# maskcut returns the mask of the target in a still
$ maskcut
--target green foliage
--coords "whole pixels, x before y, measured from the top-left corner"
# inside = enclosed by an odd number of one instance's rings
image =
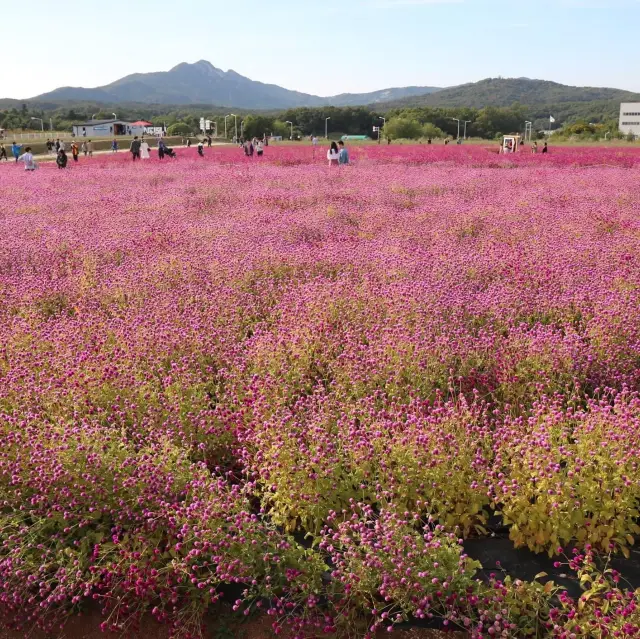
[[[377,126],[382,123],[378,114],[366,107],[349,107],[343,108],[329,107],[321,108],[302,108],[290,109],[279,115],[279,119],[293,122],[295,128],[299,130],[302,135],[324,135],[326,118],[330,118],[328,122],[328,132],[343,131],[351,134],[372,135],[373,125]]]
[[[271,130],[274,136],[281,136],[284,138],[289,138],[290,134],[290,126],[283,121],[278,119],[273,121]]]
[[[428,122],[422,128],[422,136],[426,138],[443,138],[445,135],[443,131],[438,127],[432,123]]]
[[[399,117],[393,117],[385,124],[385,136],[391,139],[419,139],[423,134],[423,128],[418,120]]]
[[[192,127],[188,124],[184,122],[178,122],[168,127],[168,131],[167,132],[169,136],[182,135],[189,135],[193,133]]]
[[[273,129],[274,122],[274,118],[263,116],[248,115],[244,120],[244,134],[245,138],[251,138],[255,137],[262,138],[265,134],[270,135]]]
[[[637,462],[626,454],[637,445],[638,436],[625,434],[612,439],[613,428],[600,420],[587,421],[575,429],[570,421],[555,422],[547,416],[530,433],[523,433],[516,445],[511,442],[509,450],[505,449],[499,453],[504,463],[504,487],[497,495],[505,524],[510,525],[510,536],[517,547],[526,545],[533,552],[547,551],[550,556],[565,544],[589,545],[606,552],[617,547],[626,555],[640,529],[637,523],[640,495]]]

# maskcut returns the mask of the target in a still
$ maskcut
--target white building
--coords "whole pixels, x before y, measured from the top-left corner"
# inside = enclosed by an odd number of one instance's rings
[[[133,123],[116,119],[111,120],[93,120],[73,125],[73,135],[80,138],[105,137],[128,135],[137,135],[141,136],[144,132],[145,126],[138,122]]]
[[[620,109],[619,129],[621,133],[626,134],[631,133],[636,136],[640,136],[640,103],[622,103]]]

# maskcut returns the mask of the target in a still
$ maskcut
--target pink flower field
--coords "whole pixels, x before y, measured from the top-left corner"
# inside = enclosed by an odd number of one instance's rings
[[[370,637],[403,624],[438,624],[468,631],[470,637],[639,637],[640,598],[608,560],[633,563],[640,527],[640,152],[634,149],[558,148],[545,155],[500,156],[492,146],[354,146],[351,167],[328,167],[321,149],[313,159],[311,147],[269,146],[263,158],[245,158],[237,148],[178,149],[178,158],[131,163],[129,154],[101,155],[61,170],[47,162],[32,174],[10,162],[0,167],[0,624],[17,629],[58,627],[69,616],[98,608],[103,629],[127,634],[149,613],[180,637],[203,637],[224,600],[241,616],[260,613],[289,637]],[[547,557],[585,589],[573,594],[544,577],[524,581],[497,568],[489,577],[464,549],[466,540],[491,537],[502,529],[516,547]]]

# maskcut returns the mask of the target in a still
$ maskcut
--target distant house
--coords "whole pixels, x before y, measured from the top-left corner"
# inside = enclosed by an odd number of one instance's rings
[[[72,125],[74,137],[103,137],[133,135],[143,135],[145,127],[138,122],[129,122],[117,119],[110,120],[93,120]]]
[[[636,137],[640,136],[640,103],[622,103],[620,109],[619,128],[620,132],[628,135],[631,134]]]

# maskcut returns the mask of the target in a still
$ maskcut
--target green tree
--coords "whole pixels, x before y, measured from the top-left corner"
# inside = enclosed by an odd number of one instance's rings
[[[422,128],[422,133],[423,137],[430,138],[442,138],[446,136],[443,131],[432,123],[428,122],[428,123],[424,124]]]
[[[167,133],[169,136],[184,135],[188,135],[192,134],[193,130],[191,126],[185,122],[178,122],[168,127]]]
[[[391,139],[417,139],[421,137],[423,133],[423,127],[417,119],[411,119],[400,117],[393,117],[385,124],[385,135]]]
[[[274,119],[270,117],[249,115],[244,120],[244,134],[245,138],[251,138],[255,137],[262,138],[265,134],[269,135],[273,128]]]
[[[276,136],[281,136],[286,139],[288,139],[290,135],[290,126],[284,122],[276,119],[273,123],[272,128],[272,134]]]

